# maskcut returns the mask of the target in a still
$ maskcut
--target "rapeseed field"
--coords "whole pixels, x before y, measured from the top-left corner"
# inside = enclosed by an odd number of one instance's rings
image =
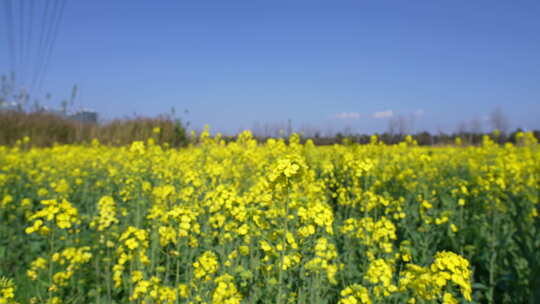
[[[409,137],[399,145],[385,146],[374,136],[368,145],[315,146],[309,141],[302,145],[297,134],[286,140],[272,139],[258,145],[249,132],[242,133],[235,142],[227,142],[204,131],[200,136],[198,144],[179,150],[149,142],[137,142],[125,147],[107,147],[96,141],[88,145],[60,145],[49,148],[32,148],[28,139],[13,147],[0,147],[0,303],[342,303],[540,303],[540,230],[538,201],[540,196],[540,149],[531,133],[520,133],[516,144],[497,145],[487,135],[481,146],[461,147],[459,141],[453,147],[420,147]]]

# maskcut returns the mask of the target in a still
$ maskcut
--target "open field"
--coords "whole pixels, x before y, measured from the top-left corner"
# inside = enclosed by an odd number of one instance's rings
[[[405,303],[540,303],[540,229],[539,213],[540,181],[540,148],[532,134],[520,134],[516,145],[497,146],[487,136],[480,147],[419,147],[410,139],[398,145],[388,146],[378,143],[374,136],[370,145],[339,145],[318,147],[308,142],[302,145],[294,134],[286,144],[284,140],[270,140],[265,144],[257,144],[248,132],[242,133],[236,142],[226,143],[203,132],[198,145],[179,150],[164,148],[150,142],[137,142],[125,147],[108,147],[95,142],[91,145],[63,145],[50,148],[32,148],[24,141],[14,147],[0,147],[0,303]]]

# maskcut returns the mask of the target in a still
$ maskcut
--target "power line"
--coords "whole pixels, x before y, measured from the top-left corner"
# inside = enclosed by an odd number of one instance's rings
[[[46,2],[45,10],[42,21],[42,31],[40,39],[40,44],[37,50],[36,55],[37,60],[36,61],[35,83],[33,83],[33,87],[39,84],[42,73],[43,67],[45,60],[45,51],[49,42],[53,23],[52,20],[55,16],[55,12],[58,1],[56,0],[54,1],[50,0]],[[52,6],[48,4],[53,3]]]
[[[41,21],[40,31],[39,38],[39,42],[36,51],[36,59],[34,63],[34,69],[32,83],[33,88],[37,83],[40,70],[41,62],[42,55],[43,53],[42,49],[45,42],[45,38],[47,29],[47,24],[49,9],[49,5],[52,1],[45,1],[45,5],[42,16]]]
[[[11,70],[12,75],[15,71],[16,54],[15,50],[14,31],[13,19],[12,6],[11,0],[6,0],[5,3],[6,27],[8,39],[8,45],[10,61],[11,69]]]
[[[25,61],[27,65],[27,70],[29,74],[28,81],[29,83],[31,80],[32,69],[31,56],[32,42],[34,23],[34,13],[35,11],[34,0],[30,0],[29,5],[29,28],[27,38],[27,42],[26,44],[27,46],[25,54]],[[30,85],[30,83],[27,84]]]
[[[13,89],[28,93],[40,90],[50,68],[52,55],[57,40],[61,22],[66,6],[67,0],[46,0],[42,1],[34,0],[0,0],[3,5],[5,20],[5,28],[7,39],[7,45],[9,60],[9,65]]]
[[[19,33],[19,57],[18,55],[19,60],[18,67],[20,75],[19,76],[21,82],[24,81],[24,74],[23,70],[24,66],[24,60],[23,56],[24,52],[24,5],[25,1],[23,0],[19,0],[18,2],[19,14],[19,27],[18,25]]]
[[[37,68],[38,69],[37,76],[37,89],[39,90],[41,87],[47,55],[47,51],[51,42],[52,38],[52,34],[54,26],[54,21],[58,12],[58,8],[59,0],[54,0],[51,11],[51,16],[44,20],[45,22],[45,35],[43,39],[43,43],[41,47],[38,51],[38,56],[39,60]]]
[[[51,39],[48,48],[48,52],[44,55],[46,55],[42,75],[40,79],[40,81],[38,85],[38,89],[40,89],[44,80],[45,76],[47,73],[55,43],[58,36],[59,28],[63,15],[64,10],[66,5],[66,0],[60,0],[60,5],[57,15],[58,13],[57,18],[54,19],[53,30]]]

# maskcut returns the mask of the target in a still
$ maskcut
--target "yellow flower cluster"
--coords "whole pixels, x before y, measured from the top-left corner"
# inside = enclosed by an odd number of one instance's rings
[[[98,206],[99,214],[95,220],[91,223],[91,227],[97,226],[97,231],[103,231],[109,227],[113,224],[118,223],[116,205],[113,198],[110,196],[104,196],[98,201]]]
[[[0,277],[0,304],[17,304],[17,303],[14,299],[15,285],[12,280],[5,277]]]
[[[354,284],[342,290],[340,294],[342,298],[340,299],[339,304],[371,304],[372,302],[367,288],[358,284]]]
[[[388,296],[393,293],[397,291],[397,287],[393,283],[394,268],[392,264],[389,263],[383,259],[376,259],[371,261],[368,268],[364,278],[369,282],[376,285],[374,289],[374,292],[377,297],[379,297],[384,294],[384,296]]]
[[[382,252],[391,253],[393,249],[393,243],[397,238],[395,225],[383,215],[378,221],[374,221],[372,217],[367,217],[359,219],[352,218],[345,220],[344,224],[341,229],[343,233],[352,234],[356,237],[361,240],[364,245],[368,246],[373,250],[378,247]],[[376,247],[370,247],[375,245]]]
[[[120,242],[116,250],[117,262],[113,267],[113,278],[116,288],[120,287],[123,281],[122,277],[126,268],[126,264],[131,263],[131,265],[135,264],[136,266],[143,267],[143,265],[147,265],[151,262],[146,254],[146,250],[149,246],[148,235],[148,231],[131,226],[129,226],[121,235],[118,240]],[[137,270],[133,270],[132,274],[136,271]]]
[[[86,246],[79,248],[70,247],[66,249],[59,253],[53,253],[51,260],[62,266],[67,265],[65,270],[56,272],[52,276],[52,282],[55,284],[50,287],[50,290],[56,290],[58,286],[62,287],[67,286],[69,281],[73,276],[76,271],[84,264],[89,262],[92,256],[92,255],[89,251],[91,247]]]
[[[240,304],[242,300],[242,295],[238,292],[233,280],[233,276],[226,274],[216,277],[215,282],[218,284],[212,294],[212,303],[236,304]]]
[[[461,256],[451,252],[444,251],[436,253],[434,262],[428,267],[423,267],[413,264],[406,264],[407,268],[403,273],[400,279],[400,288],[405,289],[409,289],[417,298],[425,300],[433,300],[441,297],[446,286],[450,281],[460,287],[463,296],[466,300],[471,301],[471,287],[470,280],[471,272],[469,262]],[[445,293],[444,296],[449,302],[452,296]]]
[[[153,276],[148,280],[143,280],[137,277],[134,277],[134,281],[136,284],[133,293],[130,298],[130,301],[134,301],[142,299],[147,299],[144,301],[152,301],[152,303],[172,303],[176,301],[178,296],[177,291],[170,287],[161,285],[161,280],[157,277]]]
[[[410,136],[402,144],[386,146],[373,136],[365,146],[347,142],[342,145],[316,146],[297,135],[258,143],[249,132],[242,132],[234,142],[220,135],[212,136],[207,128],[191,146],[174,150],[151,142],[136,142],[126,147],[106,147],[96,142],[86,145],[37,148],[0,147],[0,276],[12,276],[15,281],[0,281],[0,303],[128,303],[360,303],[493,303],[500,299],[512,299],[516,302],[536,301],[535,292],[526,286],[535,285],[540,251],[537,247],[538,223],[540,211],[540,147],[532,133],[516,134],[515,144],[498,145],[495,136],[485,138],[481,146],[466,146],[464,141],[453,147],[419,147]]]
[[[315,257],[306,263],[305,268],[310,271],[317,273],[323,272],[327,274],[328,281],[333,284],[337,284],[336,277],[335,277],[338,270],[338,266],[335,260],[338,255],[334,244],[328,242],[327,238],[319,238],[316,242],[314,250],[315,254]]]
[[[71,203],[64,199],[60,202],[53,200],[44,200],[40,203],[45,207],[29,217],[29,221],[34,221],[32,225],[25,230],[27,234],[31,234],[35,232],[38,232],[46,235],[52,227],[47,226],[46,223],[54,223],[59,229],[67,229],[72,228],[73,224],[79,223],[77,209],[73,207]]]
[[[194,274],[196,279],[202,279],[206,281],[210,280],[212,275],[216,273],[218,269],[219,265],[216,254],[211,251],[205,251],[193,264],[194,270]]]
[[[38,276],[38,272],[42,269],[46,269],[47,265],[48,264],[46,259],[42,257],[38,257],[32,262],[30,267],[27,271],[27,276],[32,280],[37,280]]]

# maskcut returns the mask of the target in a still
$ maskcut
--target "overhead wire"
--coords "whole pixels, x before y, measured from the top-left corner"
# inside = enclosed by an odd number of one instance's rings
[[[5,0],[5,15],[7,35],[9,59],[11,68],[10,74],[11,78],[15,78],[16,60],[17,62],[16,55],[14,35],[13,14],[12,4],[11,0]]]
[[[24,9],[26,1],[24,0],[20,0],[18,1],[19,7],[19,68],[18,66],[19,72],[19,80],[23,85],[25,81],[24,77],[25,75],[25,68],[26,66],[24,60],[24,46],[25,48],[24,41],[25,34],[24,21]]]
[[[39,37],[39,41],[36,49],[35,58],[35,63],[34,61],[33,66],[32,89],[37,85],[38,78],[40,71],[41,63],[43,55],[43,46],[45,42],[45,38],[47,30],[47,25],[49,10],[50,5],[51,1],[45,1],[44,8],[41,20],[40,30]]]
[[[40,90],[47,75],[51,62],[52,55],[57,39],[67,0],[47,0],[43,1],[33,0],[2,0],[5,22],[5,31],[7,39],[8,63],[10,78],[14,90],[23,92],[22,95],[27,95],[31,92]]]
[[[53,2],[50,12],[48,12],[49,16],[45,19],[45,31],[43,39],[43,43],[38,50],[38,57],[36,89],[37,87],[38,91],[41,87],[43,81],[42,79],[44,76],[44,69],[47,56],[47,51],[51,42],[52,38],[52,34],[57,13],[58,9],[59,0],[53,0],[48,1],[49,2]]]
[[[33,39],[34,17],[35,9],[34,0],[30,0],[29,2],[28,29],[29,27],[27,38],[27,42],[26,44],[27,46],[25,54],[25,61],[27,65],[27,70],[29,74],[28,79],[27,77],[28,84],[27,82],[28,87],[30,85],[32,70],[31,66],[32,64],[31,59],[32,55],[31,52],[33,45]]]
[[[38,89],[40,89],[47,73],[54,47],[58,36],[59,28],[63,15],[67,0],[59,0],[60,6],[57,13],[57,17],[52,21],[54,22],[53,27],[52,36],[45,54],[45,60],[42,75],[38,84]]]

